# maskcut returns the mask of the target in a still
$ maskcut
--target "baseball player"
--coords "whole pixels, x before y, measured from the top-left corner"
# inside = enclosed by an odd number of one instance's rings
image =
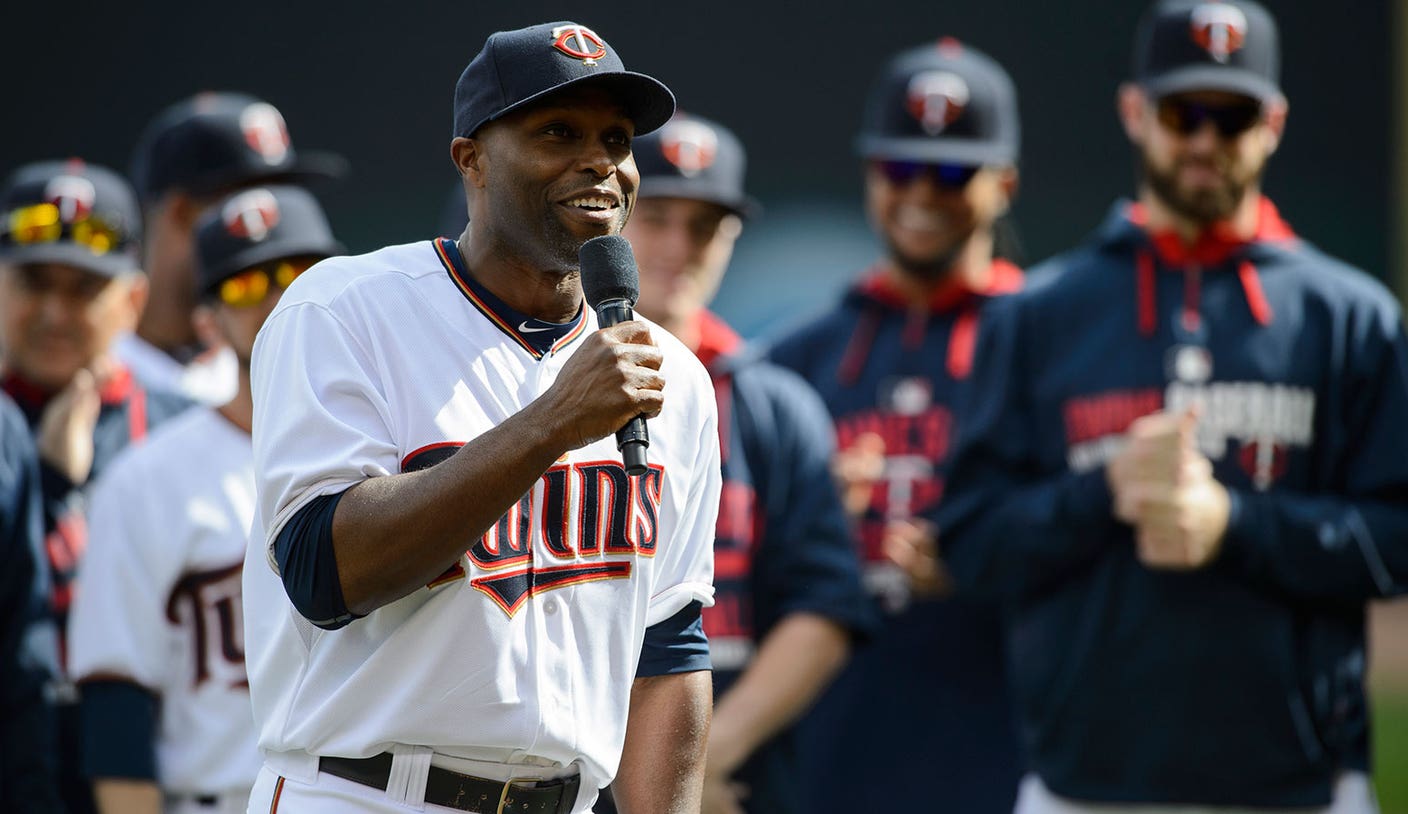
[[[1031,289],[994,307],[984,321],[980,368],[967,404],[939,523],[946,559],[960,582],[1003,595],[1009,603],[1012,677],[1033,773],[1023,786],[1018,812],[1175,811],[1376,811],[1368,779],[1370,736],[1365,694],[1365,604],[1408,589],[1408,346],[1396,301],[1380,284],[1300,240],[1261,191],[1262,174],[1284,131],[1287,104],[1278,82],[1278,34],[1269,11],[1250,0],[1166,0],[1146,11],[1135,36],[1134,80],[1119,90],[1119,114],[1142,166],[1137,203],[1120,203],[1088,242],[1034,270]]]
[[[22,413],[9,398],[0,392],[0,561],[5,562],[0,574],[0,808],[8,812],[47,814],[61,809],[55,757],[53,711],[43,689],[58,671],[52,618],[49,614],[49,586],[46,558],[43,553],[38,456]]]
[[[716,703],[709,737],[703,812],[724,814],[741,811],[784,813],[798,810],[792,722],[805,711],[847,659],[853,638],[871,627],[872,608],[862,586],[849,522],[828,474],[834,445],[829,417],[815,392],[793,373],[757,357],[724,322],[706,310],[724,274],[744,217],[757,207],[744,192],[744,151],[734,133],[703,117],[678,114],[660,130],[635,140],[632,151],[642,178],[639,201],[623,233],[631,240],[642,273],[638,311],[681,339],[710,370],[719,406],[723,486],[715,543],[715,604],[703,613],[704,630],[710,640]]]
[[[132,190],[118,175],[104,168],[76,160],[29,164],[15,171],[0,192],[0,342],[0,387],[19,404],[36,439],[41,461],[45,546],[51,572],[53,613],[59,634],[63,632],[74,588],[72,578],[85,547],[84,486],[103,471],[120,450],[190,404],[182,397],[151,389],[111,354],[116,335],[134,327],[148,288],[135,249],[141,219]],[[77,705],[72,685],[62,681],[51,690],[58,701],[61,782],[69,812],[92,811],[91,798],[79,774]]]
[[[101,812],[243,812],[260,765],[244,663],[241,573],[255,506],[249,368],[255,334],[288,284],[316,261],[342,252],[313,196],[299,187],[273,186],[243,190],[215,205],[197,227],[200,300],[241,365],[237,396],[219,408],[195,407],[119,457],[92,491],[89,517],[94,531],[70,621],[70,671],[82,689],[85,761]]]
[[[141,134],[130,173],[142,204],[146,228],[143,235],[144,265],[150,280],[150,296],[136,329],[119,337],[116,353],[150,386],[177,392],[214,407],[231,399],[238,384],[238,361],[230,350],[219,346],[219,333],[196,307],[196,253],[194,228],[200,217],[229,192],[269,183],[313,183],[343,176],[347,163],[340,156],[324,152],[294,150],[283,114],[266,101],[239,92],[203,92],[174,104],[159,113]]]
[[[871,92],[857,146],[865,162],[866,209],[887,252],[833,309],[777,343],[772,358],[797,372],[820,393],[836,425],[845,498],[857,513],[865,582],[884,615],[881,631],[844,671],[807,721],[800,748],[804,811],[828,812],[871,810],[880,776],[896,800],[924,799],[947,811],[1010,812],[1021,770],[1002,663],[1001,628],[995,604],[953,595],[942,563],[934,557],[934,529],[921,519],[945,490],[939,469],[948,454],[956,395],[985,360],[973,355],[973,340],[987,301],[1021,286],[1020,269],[994,255],[995,227],[1016,189],[1019,126],[1014,88],[1004,69],[976,49],[948,38],[900,53],[890,61]]]
[[[563,21],[492,34],[456,83],[452,156],[464,182],[472,218],[459,240],[435,239],[320,263],[287,293],[260,333],[252,359],[257,516],[244,573],[248,677],[265,763],[253,790],[250,812],[394,811],[585,812],[609,781],[624,812],[682,812],[698,810],[710,689],[701,607],[712,602],[712,541],[721,484],[716,409],[708,374],[685,346],[642,320],[602,329],[581,295],[577,254],[585,240],[618,232],[634,205],[638,181],[630,138],[661,126],[673,112],[673,95],[656,79],[626,71],[614,50],[588,27]],[[611,434],[637,414],[649,417],[649,464],[643,475],[628,475]]]

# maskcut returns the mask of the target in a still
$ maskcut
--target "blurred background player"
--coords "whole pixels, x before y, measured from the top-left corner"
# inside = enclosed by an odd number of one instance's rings
[[[834,444],[829,417],[815,392],[795,375],[753,354],[726,324],[706,309],[725,273],[745,216],[757,207],[744,192],[745,152],[733,132],[702,117],[679,114],[660,130],[633,140],[633,154],[642,179],[635,209],[623,232],[634,247],[642,282],[636,310],[680,338],[710,370],[719,404],[723,489],[715,542],[715,605],[703,611],[714,670],[715,709],[709,737],[703,812],[799,812],[791,723],[806,710],[849,656],[852,638],[872,626],[872,610],[863,590],[849,522],[829,475]]]
[[[49,610],[49,584],[47,564],[42,547],[42,510],[38,456],[22,413],[8,397],[0,392],[0,563],[0,711],[0,810],[22,814],[49,814],[62,810],[57,775],[53,710],[44,690],[57,674],[57,654],[53,620]]]
[[[1138,202],[1118,204],[1096,235],[1035,271],[1031,289],[994,306],[985,321],[980,366],[964,413],[941,520],[940,542],[962,584],[1000,594],[1010,602],[1011,664],[1032,771],[1017,807],[1021,813],[1260,811],[1373,812],[1365,686],[1366,602],[1408,591],[1408,350],[1398,305],[1380,284],[1299,239],[1261,192],[1265,167],[1283,135],[1288,105],[1279,85],[1279,35],[1269,11],[1254,2],[1172,0],[1149,8],[1136,29],[1133,81],[1119,89],[1119,116],[1139,160]]]
[[[150,429],[189,405],[182,397],[150,389],[110,352],[116,336],[135,327],[147,294],[147,281],[140,268],[136,245],[141,220],[135,198],[126,182],[108,169],[75,160],[32,164],[19,168],[0,191],[0,331],[1,387],[19,404],[37,441],[41,461],[45,546],[51,571],[53,612],[61,637],[73,591],[72,576],[87,544],[82,490],[129,443],[141,440]],[[62,682],[52,689],[58,702],[60,767],[67,806],[71,812],[91,811],[91,799],[79,775],[77,752],[78,717],[72,685]]]
[[[145,266],[150,282],[149,300],[134,333],[127,332],[118,340],[118,353],[149,385],[177,392],[215,407],[229,400],[237,388],[238,362],[228,349],[220,348],[218,333],[205,319],[195,318],[196,269],[195,224],[208,208],[230,192],[267,183],[303,184],[343,176],[347,163],[337,154],[294,150],[283,115],[273,105],[243,93],[203,92],[168,107],[149,124],[139,139],[133,160],[132,178],[142,204],[146,227],[143,244]]]
[[[244,812],[262,759],[258,751],[244,662],[241,572],[255,505],[249,367],[255,335],[287,286],[314,262],[343,252],[314,197],[301,187],[273,186],[243,190],[214,205],[198,224],[198,299],[240,365],[236,396],[220,408],[195,407],[151,436],[149,442],[126,452],[93,489],[89,522],[96,531],[82,570],[71,622],[70,669],[82,688],[84,759],[102,814]]]
[[[975,366],[973,343],[982,307],[989,297],[1015,291],[1023,279],[1017,267],[994,256],[995,223],[1006,212],[1017,185],[1019,125],[1014,87],[1000,65],[970,46],[946,39],[901,53],[888,64],[869,97],[858,146],[865,163],[866,210],[887,251],[834,309],[777,343],[772,358],[802,375],[821,394],[835,422],[841,454],[836,465],[850,507],[857,512],[866,585],[886,615],[882,629],[826,694],[808,724],[802,747],[803,811],[848,812],[872,809],[878,777],[896,799],[923,799],[946,811],[1010,812],[1021,768],[1006,688],[998,610],[994,604],[952,595],[943,564],[934,555],[934,529],[915,518],[936,505],[944,488],[940,473],[953,429],[950,405]]]

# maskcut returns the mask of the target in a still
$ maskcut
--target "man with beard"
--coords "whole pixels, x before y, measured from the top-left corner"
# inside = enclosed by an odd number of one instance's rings
[[[871,93],[858,145],[865,162],[866,207],[887,252],[835,308],[777,344],[772,358],[802,375],[821,395],[836,425],[839,454],[835,464],[849,509],[857,515],[864,579],[884,618],[869,648],[858,652],[803,726],[799,744],[804,812],[873,811],[876,779],[884,776],[887,796],[926,801],[934,809],[980,813],[1010,812],[1021,770],[1002,663],[1001,628],[996,604],[953,594],[944,565],[935,555],[935,528],[918,518],[935,507],[944,488],[939,469],[948,454],[953,401],[974,370],[987,362],[973,354],[975,332],[988,299],[1018,289],[1022,272],[994,255],[995,228],[1016,190],[1019,125],[1014,87],[1000,65],[971,47],[948,38],[901,53],[890,62]]]
[[[1278,83],[1278,34],[1270,13],[1251,1],[1167,0],[1147,11],[1136,34],[1133,81],[1118,92],[1120,119],[1143,164],[1137,202],[1119,205],[1090,242],[1034,271],[1031,288],[990,310],[979,349],[982,366],[960,414],[960,434],[938,523],[945,557],[959,583],[1007,600],[1012,674],[1032,769],[1017,809],[1023,814],[1096,812],[1139,805],[1139,811],[1291,811],[1372,812],[1364,624],[1366,602],[1408,589],[1408,347],[1396,301],[1379,283],[1299,240],[1261,192],[1261,175],[1283,132],[1288,107]]]
[[[699,810],[710,692],[708,647],[701,630],[701,607],[712,602],[712,544],[720,490],[719,442],[713,391],[705,368],[679,340],[639,319],[601,328],[583,300],[578,251],[591,238],[618,234],[634,206],[639,180],[631,149],[632,136],[658,128],[673,114],[674,96],[652,77],[626,71],[617,53],[586,26],[563,21],[493,34],[456,83],[451,156],[463,180],[471,220],[459,239],[438,238],[320,263],[298,280],[264,324],[253,352],[255,478],[259,491],[243,586],[251,698],[265,760],[249,811],[343,812],[452,811],[582,814],[612,780],[623,813],[682,814]],[[631,475],[611,435],[638,414],[650,418],[649,466]]]
[[[274,186],[245,190],[217,203],[197,225],[197,302],[239,363],[236,396],[220,407],[195,406],[119,457],[93,489],[89,515],[94,537],[80,572],[81,586],[70,619],[70,670],[82,690],[84,761],[102,814],[243,812],[260,765],[243,656],[240,578],[255,502],[250,361],[256,334],[287,286],[315,262],[343,252],[314,197],[300,187]]]

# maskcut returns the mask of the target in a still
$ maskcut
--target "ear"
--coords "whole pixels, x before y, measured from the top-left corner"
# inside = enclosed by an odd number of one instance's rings
[[[184,231],[190,231],[204,210],[206,202],[199,199],[181,190],[170,190],[163,195],[159,204],[160,210],[180,229]]]
[[[132,272],[126,295],[132,320],[132,326],[134,330],[141,317],[148,301],[150,290],[150,284],[146,274],[139,272]]]
[[[202,303],[192,311],[192,326],[199,342],[206,348],[218,348],[227,344],[226,336],[215,309],[209,305]]]
[[[483,159],[483,139],[457,137],[451,141],[450,151],[452,160],[468,187],[482,188],[485,184],[484,177]]]
[[[1117,93],[1117,113],[1128,138],[1135,144],[1143,144],[1147,122],[1148,97],[1142,88],[1133,82],[1123,82],[1119,87]]]
[[[1015,200],[1020,184],[1020,175],[1018,169],[1014,166],[1009,166],[1001,169],[999,181],[1006,200],[1004,210],[1010,207],[1012,201]]]
[[[1283,135],[1288,115],[1288,103],[1284,96],[1279,96],[1266,103],[1265,116],[1265,125],[1267,153],[1269,155],[1275,152]]]

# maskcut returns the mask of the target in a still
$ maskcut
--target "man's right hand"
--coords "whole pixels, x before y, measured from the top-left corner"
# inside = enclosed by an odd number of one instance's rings
[[[1191,408],[1181,413],[1162,412],[1144,416],[1134,421],[1127,432],[1125,445],[1106,467],[1106,477],[1114,502],[1115,517],[1130,525],[1138,525],[1143,517],[1145,503],[1151,491],[1163,491],[1177,483],[1193,460],[1200,457],[1194,440],[1198,415],[1195,409]]]
[[[633,320],[600,330],[587,337],[543,397],[551,407],[550,413],[567,449],[577,449],[615,432],[637,415],[653,418],[659,414],[663,405],[664,378],[660,372],[663,355],[656,345],[645,323]]]
[[[91,472],[94,455],[94,433],[101,406],[101,401],[95,376],[88,370],[80,369],[69,384],[52,399],[45,409],[39,423],[38,444],[40,455],[46,464],[65,476],[72,483],[76,485],[85,483]]]
[[[850,518],[860,518],[870,506],[874,485],[884,477],[885,465],[885,440],[877,433],[862,433],[854,439],[851,445],[835,454],[831,468],[841,496],[843,505]]]

